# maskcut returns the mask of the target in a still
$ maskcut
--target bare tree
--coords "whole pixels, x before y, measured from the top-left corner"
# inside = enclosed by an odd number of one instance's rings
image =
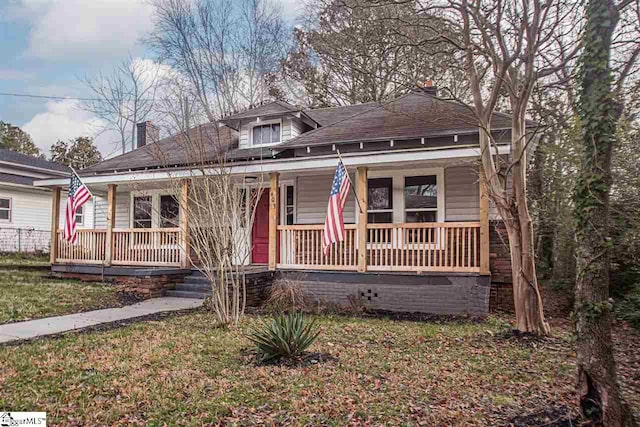
[[[83,102],[79,107],[92,113],[104,123],[101,131],[116,131],[119,137],[118,145],[122,154],[135,147],[137,123],[148,119],[153,115],[160,67],[150,61],[136,58],[129,57],[118,64],[110,74],[101,73],[95,78],[84,77],[83,81],[92,94],[94,98]]]
[[[222,326],[235,326],[244,313],[246,302],[246,267],[249,263],[251,254],[251,234],[257,203],[264,191],[261,174],[252,183],[247,183],[244,176],[234,173],[232,164],[226,157],[233,148],[231,130],[218,127],[217,122],[194,127],[187,131],[182,131],[171,137],[151,146],[152,153],[169,172],[171,176],[169,181],[170,191],[176,198],[184,223],[174,220],[173,226],[181,226],[188,249],[189,266],[198,270],[208,279],[213,293],[206,303]],[[139,191],[144,192],[142,186]]]
[[[379,102],[392,98],[429,79],[440,85],[453,86],[454,82],[464,80],[453,76],[457,70],[449,66],[453,58],[454,48],[439,36],[447,33],[452,39],[457,37],[448,21],[431,14],[429,26],[420,25],[421,17],[416,15],[416,1],[376,2],[357,0],[322,0],[308,3],[304,15],[303,25],[294,29],[294,45],[284,64],[284,71],[290,91],[304,104],[315,106],[345,105],[370,102]]]
[[[214,122],[216,117],[224,116],[247,106],[254,106],[265,100],[269,92],[266,82],[269,74],[278,70],[287,35],[280,8],[269,0],[243,0],[239,1],[223,0],[154,0],[154,29],[146,39],[147,44],[156,52],[160,60],[166,63],[183,76],[188,85],[193,97],[197,99],[209,121]]]
[[[544,335],[550,332],[544,316],[535,267],[535,253],[532,221],[528,206],[526,177],[530,143],[535,139],[527,127],[526,114],[534,87],[545,77],[553,75],[561,65],[559,45],[571,31],[570,20],[575,17],[575,8],[563,2],[554,0],[522,0],[514,2],[471,0],[449,1],[448,7],[460,18],[463,41],[460,46],[471,89],[472,105],[480,124],[480,143],[483,178],[487,183],[490,196],[506,226],[510,246],[516,317],[516,326],[520,331]],[[494,154],[495,143],[491,130],[491,121],[498,103],[504,95],[508,100],[512,115],[510,159],[505,161]],[[571,55],[575,55],[575,43],[569,47]],[[512,191],[508,192],[507,181],[512,180]]]

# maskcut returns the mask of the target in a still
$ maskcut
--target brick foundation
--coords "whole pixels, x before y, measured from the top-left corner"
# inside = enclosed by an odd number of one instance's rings
[[[88,282],[104,282],[111,283],[117,286],[119,291],[134,294],[144,299],[154,298],[164,296],[167,290],[175,288],[175,284],[183,282],[184,278],[184,274],[169,274],[138,276],[121,276],[123,275],[114,276],[90,274],[70,272],[54,272],[54,276],[69,279],[75,279]]]
[[[506,229],[502,221],[490,221],[490,264],[491,276],[490,309],[492,310],[507,311],[511,312],[514,310],[512,277],[509,241]]]
[[[295,274],[307,295],[313,300],[347,307],[351,305],[354,298],[371,309],[404,312],[427,313],[442,315],[455,315],[486,316],[489,310],[489,276],[469,275],[416,275],[361,273],[334,273],[312,272],[301,277],[299,273],[291,273],[283,272],[282,275]]]
[[[274,272],[265,272],[267,273],[253,274],[247,274],[246,289],[246,305],[250,307],[257,307],[262,305],[266,300],[274,278]]]

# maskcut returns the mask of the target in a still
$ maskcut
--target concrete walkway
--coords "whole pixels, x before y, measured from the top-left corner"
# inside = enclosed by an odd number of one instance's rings
[[[176,311],[198,307],[203,304],[203,300],[199,299],[163,297],[143,301],[130,306],[115,308],[104,309],[74,314],[0,325],[0,343],[4,343],[18,340],[27,339],[81,329],[97,325],[130,319],[163,312]]]

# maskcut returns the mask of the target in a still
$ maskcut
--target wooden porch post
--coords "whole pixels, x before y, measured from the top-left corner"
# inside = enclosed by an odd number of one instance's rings
[[[116,184],[108,184],[108,188],[107,201],[108,204],[107,209],[107,225],[105,247],[105,265],[110,266],[112,262],[113,258],[113,230],[116,218]]]
[[[54,264],[56,261],[58,253],[58,232],[60,213],[60,203],[61,187],[54,187],[52,191],[52,206],[51,229],[50,258],[50,264]]]
[[[186,269],[190,267],[190,253],[188,219],[187,210],[188,202],[189,180],[186,179],[181,182],[181,192],[180,197],[181,197],[179,213],[180,217],[179,223],[180,225],[181,246],[183,253],[181,261],[181,267]]]
[[[489,233],[490,235],[489,226],[489,196],[485,173],[482,167],[480,169],[480,274],[490,274],[490,240]]]
[[[368,167],[357,167],[356,176],[357,195],[360,207],[362,211],[358,210],[358,221],[357,225],[358,237],[358,257],[357,272],[365,272],[367,269],[367,252],[366,248],[367,240],[367,225],[368,219],[367,210],[368,202],[367,198],[368,194],[368,186],[367,177]],[[356,210],[358,207],[356,203]]]
[[[277,231],[279,207],[279,199],[278,195],[279,183],[279,172],[272,172],[270,175],[269,204],[269,243],[268,266],[271,271],[276,270],[277,258],[277,238],[278,236]]]

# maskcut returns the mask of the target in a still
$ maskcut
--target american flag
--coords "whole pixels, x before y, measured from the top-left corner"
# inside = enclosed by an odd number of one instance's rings
[[[90,199],[92,195],[86,186],[82,182],[75,172],[72,172],[72,174],[69,187],[66,211],[64,233],[64,239],[75,245],[77,243],[76,222],[76,213],[79,207],[80,207]]]
[[[339,161],[334,177],[329,199],[326,219],[325,221],[323,235],[323,250],[326,256],[328,254],[332,243],[344,241],[345,233],[343,215],[343,210],[351,184],[345,167],[341,161]]]

